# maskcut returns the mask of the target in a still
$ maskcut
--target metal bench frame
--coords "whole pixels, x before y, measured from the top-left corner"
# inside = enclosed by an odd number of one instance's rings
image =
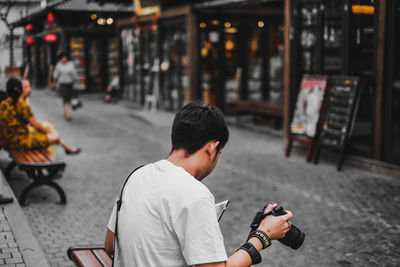
[[[4,174],[7,179],[9,179],[10,175],[14,168],[17,167],[24,172],[34,181],[24,188],[20,195],[19,200],[21,206],[26,206],[26,199],[31,190],[42,185],[46,185],[55,189],[60,197],[60,201],[59,204],[66,204],[67,202],[66,195],[63,189],[58,184],[53,181],[56,178],[61,176],[66,167],[66,163],[58,160],[46,150],[7,150],[12,160],[5,169]]]

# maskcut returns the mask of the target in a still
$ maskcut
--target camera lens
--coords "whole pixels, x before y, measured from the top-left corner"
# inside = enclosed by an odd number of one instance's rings
[[[305,233],[303,232],[293,224],[292,224],[290,229],[282,239],[278,239],[281,243],[292,248],[293,249],[297,249],[303,244],[305,237]],[[278,206],[280,207],[276,207],[273,211],[273,215],[276,216],[280,216],[286,214],[286,213],[283,208],[284,207]]]
[[[297,249],[303,244],[305,237],[305,233],[300,230],[294,225],[292,223],[291,229],[286,233],[285,237],[282,238],[277,241],[279,241],[283,244],[292,248],[293,249]]]

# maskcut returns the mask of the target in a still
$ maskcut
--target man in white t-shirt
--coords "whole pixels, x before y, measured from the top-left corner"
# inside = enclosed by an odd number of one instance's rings
[[[259,227],[252,236],[238,251],[228,258],[226,252],[215,209],[215,200],[211,191],[200,181],[212,172],[218,161],[222,149],[228,141],[229,133],[222,114],[217,108],[206,105],[191,103],[181,109],[176,115],[172,126],[171,143],[172,150],[168,158],[146,165],[133,173],[123,189],[121,209],[118,214],[118,228],[115,252],[113,248],[117,205],[115,205],[109,221],[105,244],[106,250],[110,255],[114,255],[114,266],[178,267],[187,266],[209,267],[214,266],[249,266],[261,261],[260,250],[270,245],[270,240],[282,238],[291,227],[289,220],[294,216],[289,210],[286,215],[277,217],[269,215],[262,220]],[[277,205],[268,205],[265,212],[272,210]]]

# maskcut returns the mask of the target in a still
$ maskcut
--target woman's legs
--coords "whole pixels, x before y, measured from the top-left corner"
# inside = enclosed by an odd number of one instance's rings
[[[71,117],[69,109],[69,102],[64,102],[64,112],[66,119],[70,119]]]
[[[64,108],[64,115],[67,120],[70,120],[71,117],[69,108],[72,97],[72,91],[73,85],[72,83],[70,84],[60,84],[60,92],[62,96]]]
[[[53,125],[48,122],[42,122],[44,126],[45,127],[51,131],[47,134],[47,136],[50,144],[51,144],[49,148],[48,148],[50,153],[55,154],[55,149],[54,145],[59,145],[63,146],[67,154],[74,154],[79,153],[80,149],[78,148],[73,148],[69,146],[63,141]]]

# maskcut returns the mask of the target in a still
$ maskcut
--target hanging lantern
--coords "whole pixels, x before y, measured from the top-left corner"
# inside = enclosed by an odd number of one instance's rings
[[[57,35],[56,35],[52,33],[48,34],[44,36],[44,40],[49,43],[52,43],[57,41]]]
[[[31,45],[34,44],[35,41],[33,37],[31,36],[27,38],[26,41],[27,45]]]
[[[33,25],[31,24],[27,24],[25,27],[25,31],[28,32],[32,32],[33,30]]]
[[[47,21],[49,28],[52,28],[54,24],[54,16],[52,12],[49,12],[47,16]]]

